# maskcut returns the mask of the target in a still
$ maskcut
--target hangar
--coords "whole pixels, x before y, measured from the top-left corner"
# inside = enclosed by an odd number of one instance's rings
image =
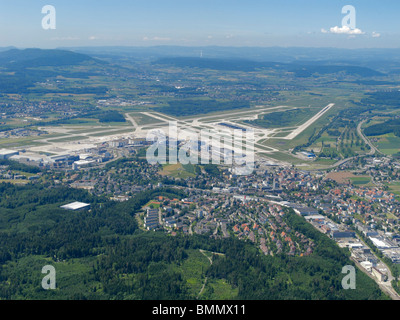
[[[74,203],[67,204],[60,207],[61,208],[67,210],[75,211],[84,209],[88,209],[90,206],[90,204],[88,204],[80,202],[72,202]]]

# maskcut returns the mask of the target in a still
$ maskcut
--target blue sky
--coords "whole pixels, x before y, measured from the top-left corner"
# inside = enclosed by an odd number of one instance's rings
[[[216,45],[227,46],[295,46],[359,48],[366,47],[400,47],[400,0],[353,0],[349,1],[335,0],[198,0],[111,0],[2,0],[0,4],[0,46],[35,47],[49,48],[75,46],[104,46],[109,45],[134,46],[169,45],[198,46]],[[341,9],[345,5],[353,5],[356,10],[356,24],[359,34],[337,33],[338,29],[330,29],[336,27],[341,31],[343,14]],[[56,10],[56,30],[43,30],[41,24],[43,16],[41,12],[43,5],[53,5]]]

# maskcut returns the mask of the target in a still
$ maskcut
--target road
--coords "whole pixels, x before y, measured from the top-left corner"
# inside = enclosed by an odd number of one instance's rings
[[[371,253],[374,254],[374,255],[387,270],[387,272],[388,280],[384,282],[379,281],[379,280],[371,275],[367,272],[365,272],[367,274],[376,282],[381,289],[383,291],[389,295],[393,300],[400,300],[400,296],[393,288],[391,282],[395,279],[392,274],[388,266],[379,259],[373,252],[371,248]],[[369,248],[369,247],[357,234],[357,237],[365,246]],[[362,267],[357,263],[356,263],[359,268],[363,271],[364,271],[364,268]],[[356,260],[351,259],[354,261]]]
[[[205,279],[202,287],[199,293],[198,294],[197,298],[198,300],[203,291],[206,285],[208,278],[209,277],[205,277]],[[200,249],[198,250],[206,257],[207,257],[210,263],[211,266],[213,263],[212,258],[206,255],[204,250]],[[220,255],[224,256],[225,254],[214,252],[210,252],[213,254]]]
[[[357,127],[357,133],[361,136],[365,143],[369,145],[370,147],[371,148],[369,153],[368,154],[368,155],[372,155],[376,153],[381,153],[365,136],[362,131],[362,125],[368,120],[364,120],[360,122]]]
[[[356,156],[344,159],[341,160],[330,166],[329,168],[333,168],[341,166],[343,164],[352,160],[354,160],[361,157],[370,156],[374,155],[376,153],[382,153],[365,137],[362,131],[362,125],[368,120],[364,120],[360,122],[357,127],[357,132],[366,144],[370,146],[370,150],[367,154],[361,155]]]
[[[357,235],[357,237],[360,241],[365,247],[369,248],[374,257],[380,261],[380,263],[387,271],[388,280],[384,282],[379,281],[377,278],[370,273],[365,270],[353,257],[349,257],[356,265],[360,270],[366,274],[373,280],[374,280],[381,290],[385,293],[389,295],[391,299],[396,300],[400,300],[400,295],[394,290],[392,286],[391,281],[395,279],[392,275],[392,274],[388,266],[379,259],[368,245]],[[330,219],[326,217],[324,218],[327,220],[331,223],[339,228],[339,231],[343,225],[335,223]],[[315,229],[322,233],[323,233],[322,230],[315,226],[314,224],[310,223]]]

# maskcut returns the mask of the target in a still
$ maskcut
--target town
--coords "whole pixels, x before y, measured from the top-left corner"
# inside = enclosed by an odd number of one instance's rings
[[[330,170],[302,170],[293,166],[284,166],[261,160],[256,162],[253,174],[244,176],[234,174],[231,167],[224,165],[190,165],[192,169],[177,166],[178,174],[165,173],[165,165],[150,165],[144,157],[147,143],[144,139],[121,139],[117,141],[110,141],[71,156],[46,157],[39,159],[30,159],[19,152],[4,149],[0,150],[1,159],[17,160],[21,163],[53,170],[51,176],[42,173],[26,175],[8,170],[7,165],[1,165],[0,174],[3,181],[12,180],[23,183],[47,180],[75,188],[85,189],[96,195],[105,194],[115,201],[126,201],[139,192],[167,186],[182,190],[187,197],[181,199],[158,196],[143,207],[137,218],[143,230],[165,232],[173,236],[178,233],[207,235],[213,238],[224,238],[235,237],[254,244],[263,254],[272,256],[282,254],[302,257],[312,253],[316,245],[306,235],[291,229],[285,217],[288,210],[292,210],[320,231],[337,242],[339,246],[348,248],[354,261],[369,274],[391,290],[389,283],[393,277],[388,266],[380,261],[384,258],[395,264],[400,263],[400,227],[398,220],[400,213],[400,197],[388,190],[388,184],[400,180],[400,163],[393,158],[372,156],[350,161]],[[369,177],[368,183],[357,183],[361,177]],[[371,243],[377,251],[371,250]]]

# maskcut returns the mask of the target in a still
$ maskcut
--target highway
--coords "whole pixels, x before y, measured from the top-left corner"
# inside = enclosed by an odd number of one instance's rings
[[[362,125],[368,120],[364,120],[358,124],[357,129],[357,133],[359,134],[366,144],[370,146],[370,153],[369,151],[368,155],[372,155],[376,153],[380,153],[382,154],[369,140],[363,133],[362,130]]]

